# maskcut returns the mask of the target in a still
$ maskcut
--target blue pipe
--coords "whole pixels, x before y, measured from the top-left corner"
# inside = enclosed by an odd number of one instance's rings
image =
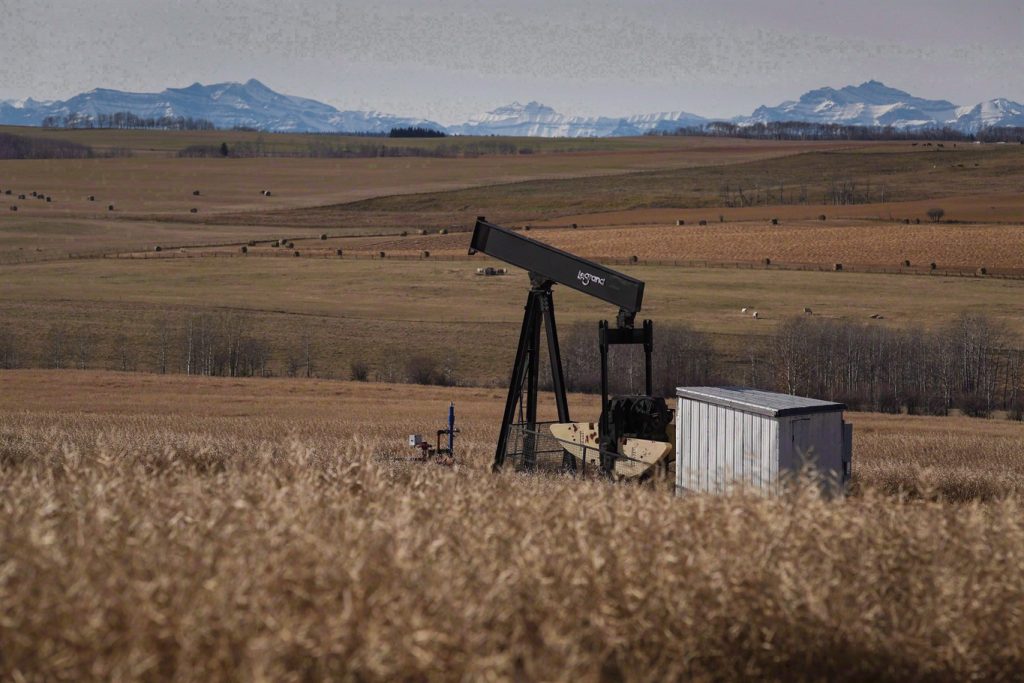
[[[450,402],[448,418],[448,449],[452,456],[454,456],[454,449],[453,445],[455,429],[455,415],[454,402]]]

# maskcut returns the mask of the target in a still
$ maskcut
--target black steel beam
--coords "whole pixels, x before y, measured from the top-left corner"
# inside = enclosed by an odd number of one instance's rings
[[[486,221],[481,218],[476,222],[471,242],[470,253],[481,252],[534,274],[613,304],[629,314],[634,314],[641,309],[644,289],[644,282],[591,261],[569,253]]]

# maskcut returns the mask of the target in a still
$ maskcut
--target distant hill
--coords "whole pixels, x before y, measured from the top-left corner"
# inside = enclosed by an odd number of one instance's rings
[[[48,117],[60,119],[75,114],[94,117],[126,111],[145,118],[180,117],[207,120],[220,128],[244,127],[275,132],[322,132],[387,133],[393,128],[425,128],[453,134],[541,137],[595,137],[624,136],[705,126],[711,119],[683,111],[612,117],[568,116],[538,102],[513,103],[473,117],[465,123],[447,126],[422,118],[396,116],[374,111],[342,110],[315,100],[280,94],[254,79],[244,83],[194,84],[184,88],[169,88],[159,93],[136,93],[98,88],[63,101],[0,101],[0,124],[38,126]],[[920,98],[872,79],[859,85],[839,88],[825,87],[809,91],[796,100],[756,108],[750,116],[739,116],[728,120],[741,125],[787,121],[868,126],[891,126],[901,129],[948,127],[971,134],[987,127],[1024,126],[1024,105],[1001,97],[973,105],[959,106],[949,101]]]

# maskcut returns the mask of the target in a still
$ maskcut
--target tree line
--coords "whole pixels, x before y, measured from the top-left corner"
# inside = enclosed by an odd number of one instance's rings
[[[500,140],[482,140],[470,142],[449,142],[426,147],[349,142],[339,143],[324,139],[317,139],[304,146],[292,146],[268,145],[262,140],[204,145],[191,145],[178,151],[177,156],[185,158],[211,158],[228,156],[234,158],[352,158],[423,157],[428,158],[473,158],[486,155],[534,154],[534,148]]]
[[[759,122],[751,124],[742,124],[720,121],[714,121],[703,125],[682,127],[669,131],[651,131],[648,135],[719,137],[772,140],[813,140],[914,141],[1011,142],[1024,144],[1024,127],[986,127],[975,133],[966,133],[947,126],[933,126],[911,129],[899,128],[891,126],[869,126],[821,123],[798,121]]]
[[[945,325],[932,328],[893,329],[882,325],[804,315],[784,320],[774,334],[753,340],[741,359],[724,357],[707,334],[681,324],[658,325],[652,362],[655,394],[671,397],[681,385],[740,385],[843,402],[853,409],[944,416],[954,409],[971,416],[988,416],[1001,409],[1014,419],[1024,419],[1024,345],[1002,324],[980,314],[965,313]],[[130,338],[119,331],[105,337],[59,323],[33,338],[19,337],[11,327],[0,325],[0,370],[23,367],[94,368],[207,376],[250,377],[342,377],[355,380],[445,385],[471,384],[458,376],[458,357],[451,351],[442,356],[418,349],[405,358],[390,357],[373,371],[365,359],[351,358],[347,368],[329,367],[314,335],[306,328],[286,340],[271,340],[242,312],[202,313],[156,319],[146,334]],[[600,363],[596,325],[578,323],[564,328],[561,345],[566,387],[573,392],[595,393],[600,390]],[[642,347],[614,347],[609,357],[610,390],[615,394],[643,393],[645,378]],[[542,358],[541,388],[551,389],[550,371]]]
[[[215,130],[216,126],[208,119],[180,116],[144,117],[129,111],[122,111],[111,113],[99,113],[94,115],[77,112],[72,112],[62,116],[47,116],[41,121],[42,128],[89,129],[143,129],[193,131]]]
[[[110,149],[99,152],[89,146],[66,140],[0,133],[0,159],[69,159],[102,158],[129,156],[130,151],[117,148]]]

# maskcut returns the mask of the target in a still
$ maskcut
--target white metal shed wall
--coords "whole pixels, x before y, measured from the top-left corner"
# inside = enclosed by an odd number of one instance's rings
[[[779,423],[776,419],[710,403],[679,397],[676,418],[676,439],[678,446],[676,483],[678,489],[707,492],[725,492],[736,483],[766,491],[774,491],[778,479],[779,455]]]
[[[796,470],[809,460],[826,479],[841,480],[843,468],[843,415],[837,412],[826,412],[780,417],[780,468],[784,470]]]

